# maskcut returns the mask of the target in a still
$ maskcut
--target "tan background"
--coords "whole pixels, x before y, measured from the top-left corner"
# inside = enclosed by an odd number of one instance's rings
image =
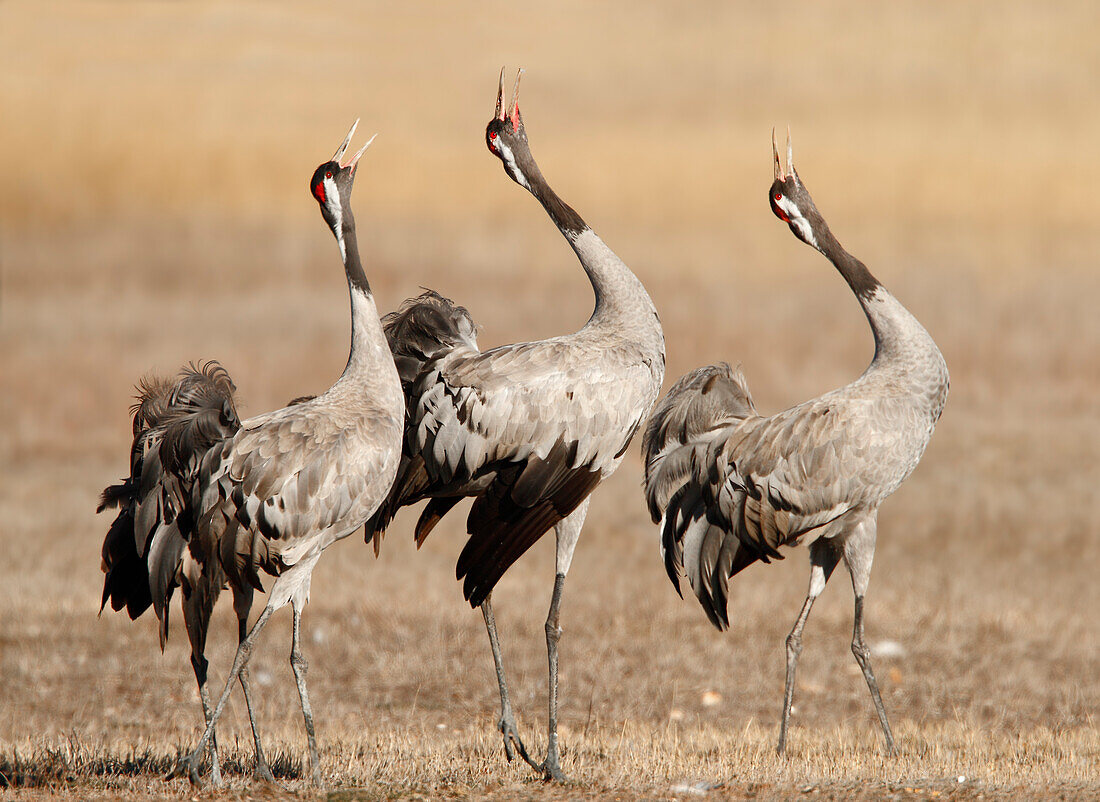
[[[381,132],[361,166],[355,201],[364,261],[384,310],[429,285],[471,308],[486,347],[578,328],[591,310],[591,293],[571,253],[535,202],[508,180],[482,143],[501,64],[526,66],[522,103],[533,150],[547,177],[648,285],[666,325],[669,380],[709,360],[741,362],[762,411],[775,411],[851,380],[869,361],[872,343],[858,308],[831,267],[768,213],[769,129],[792,125],[798,169],[836,233],[930,329],[953,371],[950,403],[922,466],[884,509],[868,607],[869,641],[898,640],[906,656],[875,661],[903,755],[884,761],[865,689],[849,652],[851,595],[842,576],[819,602],[807,630],[789,762],[771,756],[782,689],[783,641],[805,592],[806,554],[747,572],[731,590],[738,623],[723,637],[669,587],[641,500],[636,452],[596,495],[565,593],[562,677],[565,768],[584,783],[569,791],[663,796],[692,781],[724,784],[724,793],[821,789],[841,795],[921,788],[964,794],[1058,788],[1083,793],[1098,782],[1097,671],[1100,332],[1098,8],[1094,2],[681,4],[484,2],[479,4],[126,2],[0,3],[0,579],[0,773],[25,783],[74,781],[77,792],[179,793],[156,773],[196,735],[199,710],[180,628],[161,657],[152,620],[97,613],[99,546],[109,520],[93,516],[97,491],[125,472],[132,386],[145,371],[173,372],[186,359],[220,358],[237,381],[246,415],[325,388],[344,365],[348,303],[335,247],[307,193],[307,178],[359,116],[361,136]],[[327,782],[406,793],[551,794],[500,760],[490,659],[478,615],[465,607],[452,570],[464,531],[459,511],[416,554],[409,513],[399,518],[377,563],[356,537],[338,545],[316,569],[306,648]],[[495,598],[527,742],[541,750],[545,678],[542,624],[553,578],[549,538],[510,571]],[[305,748],[289,666],[289,621],[279,617],[256,655],[262,723],[292,787]],[[234,638],[228,605],[216,618],[210,653],[217,677],[228,665]],[[246,726],[234,707],[222,740],[248,761]]]

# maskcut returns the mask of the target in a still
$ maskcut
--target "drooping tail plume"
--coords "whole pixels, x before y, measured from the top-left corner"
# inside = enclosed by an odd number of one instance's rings
[[[384,331],[392,352],[406,398],[406,431],[416,400],[416,383],[423,370],[435,359],[458,348],[465,348],[477,353],[476,326],[469,312],[433,290],[426,290],[419,297],[407,299],[397,310],[383,317]],[[407,443],[395,481],[387,498],[365,526],[365,540],[373,543],[377,555],[386,529],[400,508],[425,498],[430,491],[431,481],[419,455],[410,455]],[[433,525],[458,499],[448,500],[434,500],[425,510],[417,527],[418,545]]]
[[[137,617],[153,604],[161,621],[162,646],[167,634],[167,603],[179,581],[180,564],[187,542],[195,534],[191,508],[192,487],[200,459],[210,447],[236,432],[240,425],[233,397],[235,386],[224,368],[214,361],[183,368],[175,381],[154,377],[141,381],[136,404],[132,407],[134,439],[131,451],[131,475],[103,491],[97,512],[113,506],[120,510],[105,539],[102,552],[105,577],[101,608],[109,602],[115,611],[125,608],[132,619]]]
[[[743,550],[708,520],[706,497],[715,478],[710,474],[714,451],[742,421],[758,416],[741,369],[733,370],[725,363],[698,368],[682,377],[658,404],[645,429],[641,448],[645,462],[645,495],[652,519],[661,524],[661,544],[667,573],[679,594],[681,574],[685,574],[711,621],[721,629],[728,625],[725,607],[725,579],[758,559],[754,552]]]

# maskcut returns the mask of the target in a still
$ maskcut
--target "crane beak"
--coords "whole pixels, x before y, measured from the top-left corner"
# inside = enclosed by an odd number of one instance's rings
[[[502,66],[498,84],[498,92],[496,104],[495,118],[502,122],[510,122],[514,133],[518,133],[522,123],[518,105],[520,81],[524,69],[520,68],[517,74],[513,88],[510,102],[506,108],[504,100],[504,82],[505,68]]]
[[[504,104],[504,83],[505,67],[502,66],[499,78],[498,93],[496,101],[495,118],[501,121],[505,121]]]
[[[332,161],[339,163],[346,152],[352,138],[358,125],[360,120],[357,118],[342,143],[333,156],[331,160]]]
[[[369,147],[377,136],[378,134],[376,133],[354,154],[348,162],[341,164],[341,168],[350,169],[353,176],[358,162],[364,153]]]
[[[793,156],[790,127],[788,123],[787,130],[787,169],[790,175],[796,177],[797,175],[793,163]]]
[[[781,181],[784,177],[779,155],[776,137],[775,129],[773,126],[772,133],[773,165],[773,176],[775,181]]]
[[[519,97],[520,81],[524,71],[523,67],[518,69],[512,93],[510,117],[514,132],[518,132],[521,122],[519,107]]]
[[[773,164],[773,173],[774,179],[778,181],[783,180],[789,177],[797,177],[793,164],[793,155],[790,129],[788,124],[787,133],[787,162],[786,171],[784,171],[780,159],[774,126],[772,132]]]

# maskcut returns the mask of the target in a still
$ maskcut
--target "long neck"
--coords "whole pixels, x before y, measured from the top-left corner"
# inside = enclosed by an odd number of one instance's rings
[[[549,185],[532,158],[526,172],[527,188],[541,203],[555,224],[570,243],[590,280],[595,296],[595,308],[588,325],[610,325],[620,327],[624,325],[638,325],[654,330],[657,338],[661,337],[660,325],[654,304],[640,281],[618,256],[597,236],[576,211],[561,199]]]
[[[372,372],[388,361],[392,367],[392,357],[385,338],[371,289],[361,262],[358,246],[354,219],[349,208],[340,222],[341,234],[337,238],[340,245],[350,293],[352,326],[349,357],[342,378],[357,377],[366,372]]]
[[[359,288],[367,294],[371,295],[371,289],[362,265],[358,248],[355,221],[351,210],[347,209],[337,224],[341,227],[337,237],[347,276],[350,285]]]
[[[872,366],[918,352],[939,352],[931,338],[912,314],[876,279],[862,262],[844,249],[824,221],[820,220],[813,228],[815,242],[811,243],[829,259],[849,285],[863,309],[873,332],[876,349]]]

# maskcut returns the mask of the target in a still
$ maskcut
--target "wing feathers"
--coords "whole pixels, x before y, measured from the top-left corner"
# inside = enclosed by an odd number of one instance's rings
[[[474,608],[482,603],[505,571],[550,528],[573,511],[601,480],[600,472],[581,469],[572,472],[559,482],[553,495],[539,499],[534,506],[525,507],[518,504],[512,493],[513,477],[520,477],[519,466],[498,473],[497,481],[474,502],[467,524],[470,537],[458,560],[456,577],[464,580],[464,594]]]
[[[728,579],[757,560],[783,559],[778,549],[835,520],[859,503],[850,491],[848,475],[862,468],[862,450],[842,439],[844,429],[834,424],[841,413],[840,399],[816,400],[769,418],[758,416],[742,375],[723,364],[698,369],[680,379],[658,406],[646,428],[643,444],[646,467],[645,491],[652,517],[662,522],[662,545],[668,574],[677,588],[680,574],[686,575],[710,620],[721,629],[728,626]]]
[[[152,605],[161,619],[162,644],[167,632],[167,603],[180,577],[180,564],[186,541],[193,535],[195,516],[190,503],[199,463],[208,450],[240,428],[233,397],[235,389],[228,373],[216,361],[184,367],[175,380],[148,377],[140,382],[137,402],[132,406],[134,440],[131,449],[131,476],[121,484],[105,489],[99,509],[117,505],[121,509],[104,542],[103,553],[105,576],[103,603],[110,601],[113,609],[125,607],[133,618]]]

